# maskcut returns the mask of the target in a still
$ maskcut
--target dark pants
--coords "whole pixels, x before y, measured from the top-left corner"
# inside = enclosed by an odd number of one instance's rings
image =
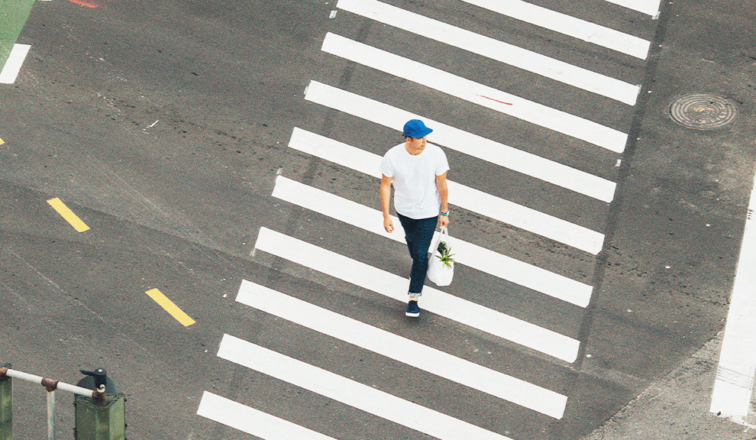
[[[425,219],[412,219],[399,214],[397,215],[405,232],[405,237],[410,255],[413,261],[410,276],[409,296],[417,298],[421,296],[428,268],[428,252],[436,227],[438,221],[438,217],[434,217]]]

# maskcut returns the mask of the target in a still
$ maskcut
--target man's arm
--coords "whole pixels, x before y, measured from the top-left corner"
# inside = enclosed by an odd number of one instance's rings
[[[383,216],[383,223],[384,227],[387,232],[393,232],[394,228],[393,223],[391,219],[389,210],[390,206],[391,186],[392,178],[382,174],[382,178],[380,186],[380,197]]]
[[[440,197],[441,203],[441,212],[445,213],[449,213],[448,202],[448,187],[446,178],[447,172],[445,172],[441,175],[436,175],[436,184],[438,192]],[[447,227],[449,223],[449,217],[444,215],[439,215],[439,225],[442,227]]]

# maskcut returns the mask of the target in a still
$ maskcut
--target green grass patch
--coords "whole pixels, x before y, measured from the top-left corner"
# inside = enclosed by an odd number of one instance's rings
[[[27,20],[33,6],[35,0],[0,0],[0,70],[2,69]]]

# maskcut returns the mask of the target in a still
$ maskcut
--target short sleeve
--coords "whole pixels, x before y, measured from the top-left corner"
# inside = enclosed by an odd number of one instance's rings
[[[381,162],[380,168],[380,172],[385,176],[393,178],[394,176],[394,168],[388,152],[383,158]]]
[[[447,158],[443,150],[439,146],[438,150],[438,154],[436,159],[436,163],[435,176],[439,176],[450,170]]]

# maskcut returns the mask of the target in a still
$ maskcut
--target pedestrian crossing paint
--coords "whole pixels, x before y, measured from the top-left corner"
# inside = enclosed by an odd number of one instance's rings
[[[599,124],[501,91],[469,80],[441,70],[328,32],[323,43],[322,50],[340,57],[419,84],[534,124],[616,152],[623,152],[627,140],[627,135],[617,130]]]
[[[249,281],[242,281],[236,301],[310,330],[315,331],[555,419],[563,418],[568,397],[460,358],[369,325]],[[375,389],[381,385],[362,384],[258,345],[225,334],[217,356],[435,438],[448,439],[504,439],[508,438],[433,410]],[[427,138],[430,142],[605,203],[613,201],[617,185],[609,180],[401,109],[312,80],[305,92],[305,100],[399,131],[408,119],[422,119],[435,131]],[[616,153],[623,153],[628,136],[613,128],[539,104],[329,32],[321,46],[325,52],[597,146]],[[629,105],[635,104],[640,86],[575,66],[452,25],[374,0],[338,0],[338,9],[407,31],[576,87],[574,93],[591,98],[585,91]],[[568,363],[576,361],[580,341],[426,286],[421,306],[424,311],[483,332]],[[370,265],[263,227],[254,249],[298,265],[398,301],[405,307],[408,280]],[[603,234],[450,181],[450,203],[594,255],[602,250]],[[593,287],[459,239],[453,243],[458,263],[570,304],[569,310],[580,313],[590,302]],[[645,61],[650,41],[518,0],[463,0],[468,3],[541,28]],[[403,244],[405,237],[397,218],[393,235],[383,230],[381,211],[278,175],[272,197]],[[197,414],[260,438],[276,440],[290,439],[323,440],[331,437],[220,396],[205,391]],[[295,127],[289,147],[379,179],[380,156]],[[655,16],[658,12],[659,0],[607,0]]]
[[[329,398],[401,425],[442,440],[507,440],[508,438],[468,423],[362,384],[257,345],[226,334],[222,339],[218,354],[219,357]]]
[[[591,286],[503,255],[454,237],[455,262],[481,271],[580,307],[586,307],[590,301],[592,290]],[[398,242],[405,243],[404,232],[398,219],[392,216],[395,229],[392,233],[385,232],[382,212],[294,181],[278,175],[272,196],[280,199]]]
[[[398,8],[375,0],[339,0],[337,7],[400,29],[420,35],[539,75],[560,82],[631,105],[635,104],[641,86],[634,85],[506,43]]]
[[[315,81],[311,81],[305,94],[305,99],[361,118],[396,130],[401,131],[405,122],[411,119],[421,119],[434,130],[427,138],[431,142],[546,182],[605,202],[612,202],[617,184],[608,180],[485,138],[435,121],[425,116],[412,113]]]
[[[490,194],[447,180],[449,195],[449,203],[481,214],[488,217],[502,221],[511,225],[595,255],[602,251],[604,235],[595,231],[574,224],[543,213],[494,196]]]
[[[454,296],[425,285],[422,299],[423,309],[465,325],[571,363],[575,361],[580,341]],[[408,280],[404,278],[294,238],[262,227],[254,249],[265,252],[404,303],[407,301]]]
[[[494,196],[484,192],[447,180],[449,191],[449,203],[553,240],[595,255],[599,253],[603,246],[604,235],[592,230]],[[381,175],[380,170],[381,156],[320,136],[300,130],[294,130],[289,146],[293,148],[380,179]]]
[[[563,416],[567,400],[563,395],[481,366],[383,330],[316,306],[265,287],[245,280],[241,285],[237,298],[238,302],[308,328],[427,372],[557,419]]]
[[[10,54],[5,64],[0,72],[0,83],[5,84],[14,84],[24,61],[30,49],[30,45],[24,44],[14,44]]]
[[[519,0],[461,0],[466,2],[515,19],[578,39],[641,59],[646,59],[650,46],[649,41],[580,19],[545,8]]]
[[[209,392],[204,391],[197,413],[201,416],[265,440],[335,440],[335,439],[279,418],[241,404]]]

